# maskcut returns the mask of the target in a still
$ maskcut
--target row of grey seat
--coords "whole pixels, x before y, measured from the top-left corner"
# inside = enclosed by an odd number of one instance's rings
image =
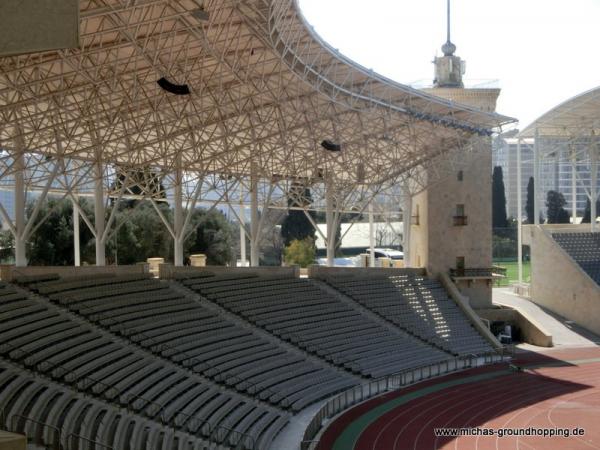
[[[158,423],[150,419],[128,412],[102,401],[81,394],[65,386],[49,381],[0,359],[0,404],[1,418],[0,428],[26,434],[30,443],[42,448],[66,448],[75,449],[94,448],[98,450],[121,449],[171,450],[201,450],[225,448],[193,435]]]
[[[25,293],[10,285],[0,287],[0,352],[2,357],[74,389],[120,408],[124,407],[157,423],[173,423],[179,428],[193,434],[198,434],[208,440],[226,445],[237,443],[250,448],[251,443],[259,443],[266,448],[279,430],[287,423],[289,415],[265,404],[248,399],[223,388],[134,346],[128,345],[74,317],[43,299]],[[15,410],[15,414],[26,415],[21,411]]]
[[[573,233],[571,232],[564,232],[562,233],[553,233],[552,235],[555,241],[569,254],[596,283],[600,285],[600,233],[584,232]]]
[[[456,355],[466,355],[476,353],[486,353],[493,350],[491,346],[473,326],[443,288],[439,282],[415,274],[405,274],[393,276],[363,277],[336,275],[330,275],[325,278],[330,285],[377,314],[418,337]]]
[[[279,406],[297,411],[320,399],[328,397],[357,383],[355,378],[342,375],[328,367],[310,362],[300,353],[293,353],[268,340],[249,329],[240,327],[235,323],[204,307],[195,300],[186,298],[165,283],[138,276],[120,276],[80,280],[59,280],[34,284],[30,288],[109,329],[155,353],[218,382]]]
[[[242,275],[206,276],[185,279],[181,282],[205,297],[257,326],[261,327],[277,336],[344,368],[364,376],[379,377],[395,373],[414,367],[448,359],[450,355],[394,327],[386,327],[362,314],[359,310],[348,305],[322,288],[314,280],[283,277]]]

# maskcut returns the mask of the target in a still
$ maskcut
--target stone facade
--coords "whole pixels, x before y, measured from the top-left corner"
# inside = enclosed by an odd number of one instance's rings
[[[413,266],[426,268],[433,277],[446,272],[460,264],[458,258],[463,258],[465,268],[490,268],[492,264],[491,180],[492,155],[491,138],[474,138],[473,150],[464,155],[470,159],[465,163],[461,174],[455,173],[414,197],[413,202],[410,248],[410,261]],[[480,89],[438,88],[427,90],[431,93],[489,111],[494,111],[499,89]],[[472,308],[484,308],[491,305],[491,280],[478,278],[456,280],[462,295],[468,296]]]
[[[589,231],[589,225],[574,226],[570,225],[529,225],[523,227],[523,244],[531,246],[531,297],[534,302],[562,316],[595,333],[600,335],[600,286],[593,281],[581,268],[556,242],[549,234],[554,231]]]

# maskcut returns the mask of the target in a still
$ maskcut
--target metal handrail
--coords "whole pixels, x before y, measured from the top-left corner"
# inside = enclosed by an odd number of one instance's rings
[[[11,416],[10,423],[10,431],[15,432],[23,432],[29,442],[27,434],[24,429],[20,431],[18,426],[15,426],[15,419],[19,419],[25,422],[31,422],[37,425],[41,425],[55,431],[56,433],[54,437],[55,442],[51,445],[59,450],[63,449],[62,448],[61,441],[61,429],[55,426],[42,421],[37,420],[30,417],[19,414],[15,414]],[[44,446],[47,445],[45,442],[38,442],[34,441],[34,442],[43,444]]]
[[[314,448],[314,444],[318,442],[315,437],[326,419],[330,418],[347,408],[381,393],[413,384],[417,382],[454,371],[473,367],[473,363],[484,357],[484,364],[493,362],[497,356],[504,361],[505,355],[504,348],[499,351],[487,352],[478,355],[472,354],[431,364],[427,364],[404,370],[348,389],[333,397],[326,402],[313,417],[305,431],[301,446],[302,450]]]
[[[75,438],[78,441],[84,441],[88,443],[92,444],[96,447],[100,447],[109,450],[114,450],[113,446],[91,439],[72,432],[67,436],[66,440],[67,446],[67,450],[80,450],[80,447],[77,445],[72,445],[72,442],[75,442]]]

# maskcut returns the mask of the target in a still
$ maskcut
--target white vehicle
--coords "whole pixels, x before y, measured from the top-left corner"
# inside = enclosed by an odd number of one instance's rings
[[[376,259],[381,258],[388,258],[392,260],[403,260],[404,255],[402,251],[386,248],[374,248],[374,255]],[[367,249],[367,253],[369,252]]]

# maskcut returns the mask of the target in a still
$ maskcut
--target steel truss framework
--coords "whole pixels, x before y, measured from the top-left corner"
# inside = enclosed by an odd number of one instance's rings
[[[600,133],[600,88],[596,88],[571,98],[552,109],[522,130],[517,137],[519,139],[517,148],[518,158],[518,192],[521,193],[521,156],[520,149],[522,140],[534,138],[533,156],[534,160],[534,211],[535,225],[539,223],[544,191],[544,180],[541,174],[541,167],[546,160],[571,166],[572,222],[576,224],[577,216],[576,188],[582,186],[590,202],[590,211],[591,215],[590,226],[592,232],[597,231],[596,216],[597,218],[596,203],[598,196],[597,188],[598,182],[598,149]],[[518,245],[519,257],[519,282],[522,282],[522,239],[521,226],[519,225]],[[519,204],[519,212],[518,223],[522,223],[522,206]],[[579,168],[584,168],[590,177],[582,177]]]
[[[258,237],[261,225],[259,208],[289,208],[289,195],[298,184],[311,189],[314,201],[312,207],[326,210],[328,221],[328,256],[332,257],[336,221],[343,210],[364,211],[371,200],[386,193],[408,197],[447,175],[439,167],[461,167],[470,153],[488,144],[490,131],[513,120],[447,101],[388,80],[346,59],[321,40],[304,20],[294,0],[80,0],[80,48],[0,58],[0,182],[15,190],[15,220],[0,204],[0,214],[14,234],[17,265],[26,264],[25,243],[43,218],[38,217],[39,206],[26,218],[24,208],[27,190],[39,190],[38,205],[50,191],[71,199],[79,213],[78,196],[94,196],[94,218],[82,216],[96,238],[97,264],[104,264],[104,244],[116,227],[112,213],[106,217],[106,201],[128,197],[141,180],[127,175],[138,169],[168,181],[174,207],[173,224],[161,216],[175,243],[175,264],[182,264],[182,242],[190,233],[189,214],[199,201],[209,200],[237,205],[236,215],[243,215],[240,203],[250,205],[251,262],[258,264]],[[188,84],[190,95],[175,95],[160,88],[156,81],[163,77],[175,84]],[[339,152],[326,151],[319,143],[326,139],[342,146]],[[117,173],[125,174],[117,190],[113,179]],[[143,195],[157,204],[150,191]]]

